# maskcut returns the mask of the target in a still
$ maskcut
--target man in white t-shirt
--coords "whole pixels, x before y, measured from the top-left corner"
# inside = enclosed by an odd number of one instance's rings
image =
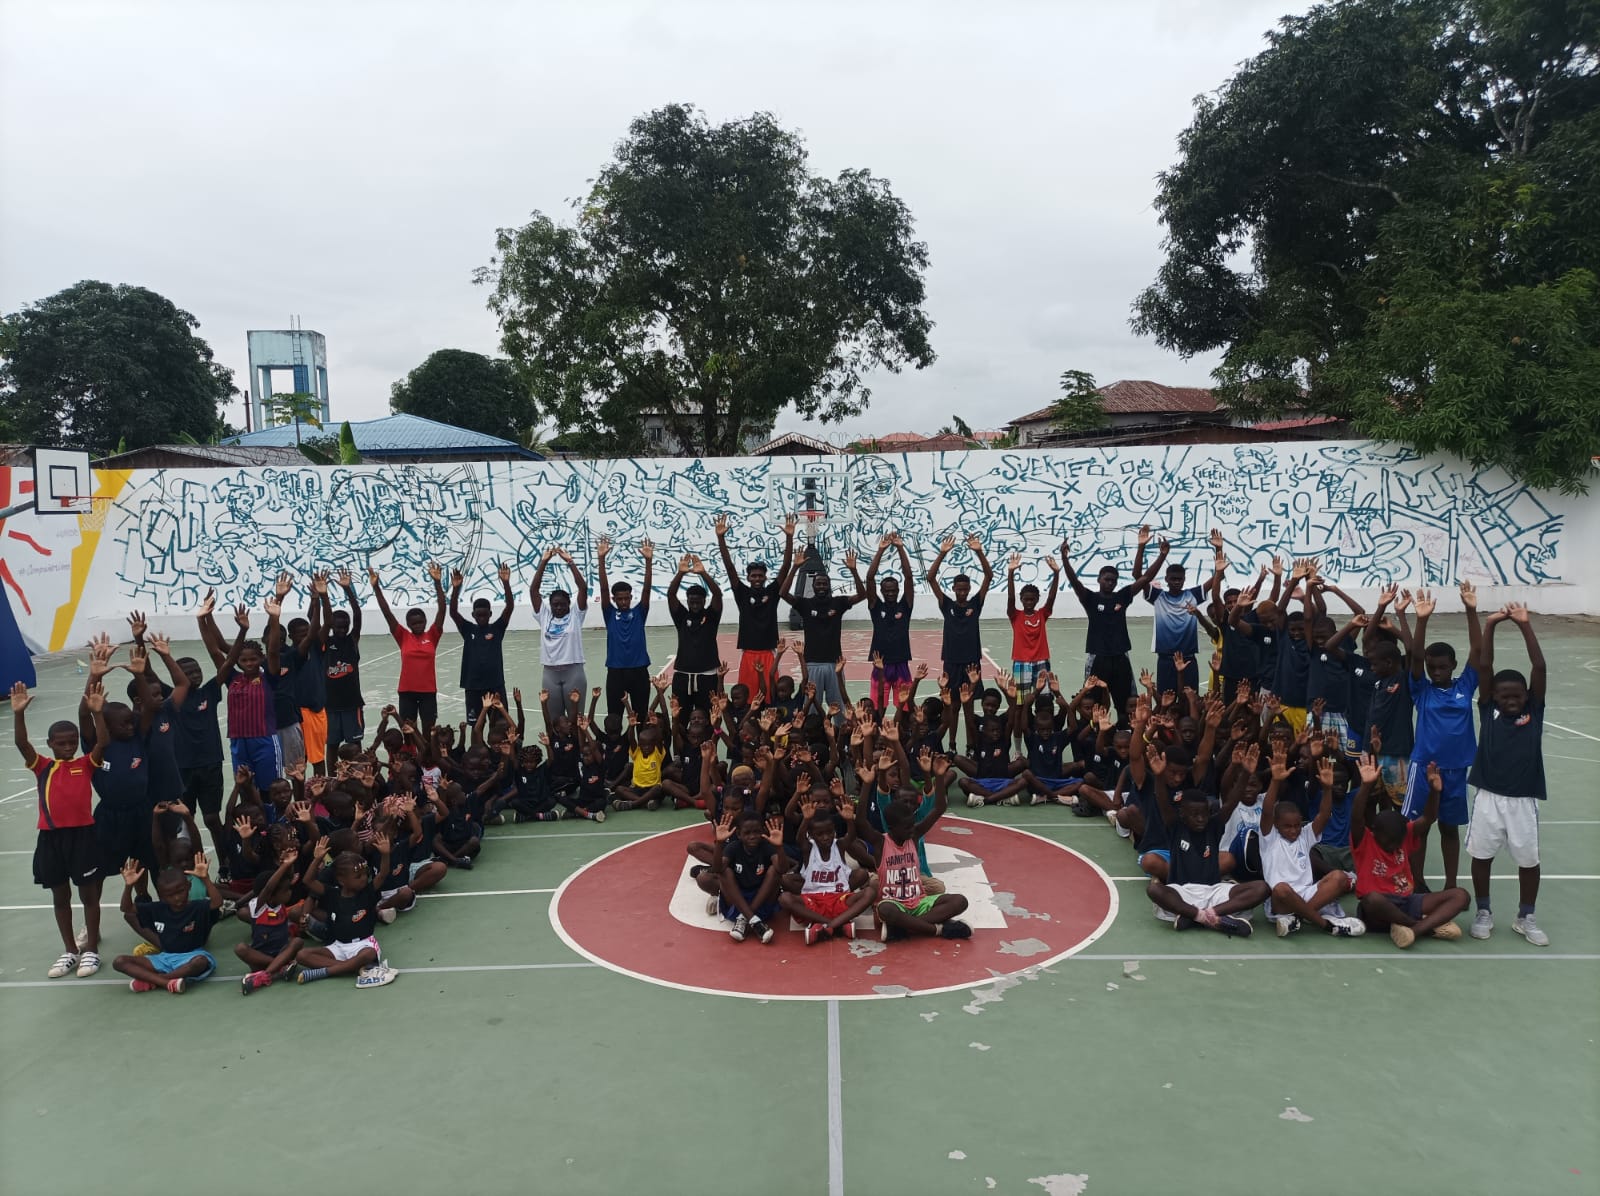
[[[550,694],[552,710],[564,709],[569,717],[576,718],[588,683],[584,666],[585,658],[582,636],[588,593],[585,579],[568,552],[559,546],[551,546],[545,552],[530,584],[530,602],[541,629],[541,688]],[[546,567],[553,557],[559,557],[572,572],[576,597],[562,589],[551,590],[547,601],[540,591]],[[571,695],[580,694],[579,704],[573,704]]]

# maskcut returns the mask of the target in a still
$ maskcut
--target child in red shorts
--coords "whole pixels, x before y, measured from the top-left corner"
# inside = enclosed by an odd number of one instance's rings
[[[807,947],[839,933],[848,940],[856,938],[854,921],[873,904],[877,892],[870,872],[852,866],[846,853],[855,842],[853,807],[846,802],[837,809],[821,808],[810,799],[801,804],[802,820],[797,837],[807,853],[798,873],[786,874],[778,900],[780,907],[804,924],[804,940]],[[841,837],[839,826],[847,828]]]

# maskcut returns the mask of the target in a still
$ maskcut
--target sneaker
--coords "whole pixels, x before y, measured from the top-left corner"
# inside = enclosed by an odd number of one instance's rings
[[[303,975],[305,968],[297,962],[291,962],[282,974],[282,979],[286,982],[291,982],[304,985]]]
[[[553,819],[557,821],[563,820],[567,815],[567,809],[563,806],[558,805],[552,811]]]
[[[655,811],[659,810],[661,803],[659,799],[651,799],[645,802],[645,808],[649,811]]]
[[[957,940],[971,939],[973,931],[970,925],[957,919],[950,919],[940,925],[939,936],[946,939]]]
[[[64,952],[50,968],[47,972],[47,978],[55,979],[64,977],[75,971],[79,962],[79,956],[74,952]]]
[[[218,920],[226,920],[234,917],[237,911],[237,902],[231,898],[224,898],[222,904],[219,908],[217,914]]]
[[[603,809],[594,812],[592,815],[593,820],[600,823],[604,823],[607,817],[606,813]]]
[[[1471,937],[1478,940],[1486,940],[1491,937],[1494,927],[1494,922],[1491,911],[1486,908],[1479,908],[1469,929]]]
[[[1002,800],[1001,804],[1013,807],[1020,806],[1021,802],[1020,795],[1014,794]]]
[[[1229,937],[1249,938],[1253,932],[1253,925],[1249,920],[1231,915],[1219,915],[1215,924],[1212,928]]]
[[[709,865],[700,864],[692,865],[689,871],[689,875],[690,879],[696,879],[705,872],[709,870]]]
[[[770,944],[775,936],[775,930],[768,924],[759,918],[752,920],[749,924],[749,932],[757,937],[762,944]]]
[[[88,931],[85,929],[77,932],[75,936],[75,945],[78,951],[82,952],[88,943]]]
[[[750,921],[745,915],[739,914],[729,932],[730,938],[736,942],[744,941],[751,925]]]
[[[1534,915],[1530,914],[1515,919],[1512,926],[1513,931],[1523,936],[1529,944],[1542,947],[1548,946],[1550,941],[1547,934],[1536,924]]]
[[[474,864],[473,857],[469,856],[461,856],[456,862],[456,866],[465,870],[472,870]]]
[[[827,928],[821,924],[809,923],[803,928],[803,939],[806,946],[812,946],[831,937]]]
[[[257,988],[266,986],[271,983],[271,978],[266,973],[257,971],[248,974],[241,978],[241,995],[250,996]]]
[[[1441,940],[1450,941],[1459,940],[1462,936],[1462,931],[1458,924],[1453,921],[1447,921],[1434,929],[1431,936]]]
[[[1035,806],[1045,804],[1050,800],[1046,795],[1034,794],[1030,799],[1029,806]]]
[[[356,982],[356,988],[361,989],[380,987],[392,983],[398,974],[397,970],[381,963],[359,970]]]
[[[1272,918],[1275,925],[1277,937],[1283,938],[1300,930],[1301,926],[1300,920],[1295,916],[1291,915],[1278,915]]]
[[[967,806],[970,808],[981,808],[986,804],[982,794],[969,794],[967,797]]]
[[[1390,937],[1396,947],[1402,949],[1409,949],[1415,941],[1415,933],[1411,928],[1395,924],[1390,926]]]
[[[136,979],[132,979],[129,985],[131,991],[137,993],[153,991],[156,986],[153,983]]]
[[[840,936],[849,941],[854,941],[857,937],[857,929],[853,920],[844,924],[837,933]]]
[[[101,962],[99,955],[93,951],[84,951],[81,955],[76,974],[80,978],[87,978],[93,976],[100,970]]]
[[[1327,919],[1326,932],[1335,937],[1358,937],[1364,934],[1366,930],[1365,924],[1358,918],[1340,916]]]
[[[621,812],[633,809],[633,802],[622,799],[615,799],[611,804],[611,808],[615,811]]]
[[[187,985],[185,978],[174,978],[166,983],[166,990],[173,995],[181,995],[186,991]]]
[[[1197,920],[1186,915],[1179,915],[1172,923],[1174,931],[1182,931],[1191,929],[1198,925]]]
[[[1178,916],[1158,906],[1152,906],[1154,916],[1159,920],[1170,923],[1176,921]]]
[[[497,812],[484,820],[486,826],[504,826],[506,821],[504,814]]]
[[[394,907],[382,908],[377,911],[380,921],[386,924],[392,924],[396,919],[398,912]]]

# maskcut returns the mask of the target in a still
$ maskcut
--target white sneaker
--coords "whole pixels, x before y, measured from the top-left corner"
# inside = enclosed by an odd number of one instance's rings
[[[1277,936],[1283,938],[1299,930],[1301,926],[1299,919],[1292,915],[1276,915],[1271,918],[1274,923]]]
[[[1367,929],[1365,923],[1358,918],[1341,915],[1328,918],[1329,928],[1329,933],[1337,937],[1358,937],[1364,935]]]
[[[1486,940],[1490,938],[1495,925],[1491,911],[1486,908],[1481,908],[1477,912],[1468,932],[1473,939]]]
[[[387,908],[382,908],[378,910],[378,916],[381,921],[386,924],[392,924],[396,919],[398,911],[392,907]]]
[[[1014,794],[1002,800],[1002,804],[1013,807],[1021,805],[1020,797]]]
[[[707,915],[713,917],[720,917],[720,897],[713,895],[707,898],[706,909]]]
[[[398,974],[397,970],[384,964],[380,963],[359,971],[355,987],[362,988],[370,988],[384,986],[393,982]]]
[[[1514,920],[1512,927],[1513,931],[1521,935],[1532,945],[1541,947],[1548,946],[1550,941],[1548,935],[1537,926],[1534,916],[1530,914],[1526,916],[1520,916]]]
[[[47,977],[51,979],[61,978],[74,973],[79,963],[79,956],[73,952],[64,952],[47,972]]]
[[[1029,806],[1035,806],[1047,803],[1049,799],[1045,795],[1035,794],[1030,799]]]
[[[1158,906],[1153,905],[1152,908],[1154,915],[1158,920],[1169,923],[1175,923],[1177,920],[1177,915]]]
[[[984,797],[980,794],[970,794],[967,798],[967,803],[968,808],[982,808],[985,804]]]

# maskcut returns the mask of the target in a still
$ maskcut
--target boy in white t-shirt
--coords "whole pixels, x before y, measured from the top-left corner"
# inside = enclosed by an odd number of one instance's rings
[[[1353,876],[1339,869],[1330,870],[1319,882],[1312,877],[1311,854],[1331,816],[1335,782],[1333,760],[1323,756],[1318,774],[1322,794],[1318,810],[1309,828],[1305,826],[1301,810],[1293,802],[1278,802],[1279,791],[1290,772],[1286,752],[1276,750],[1271,761],[1272,781],[1262,801],[1261,826],[1268,829],[1260,838],[1262,872],[1271,894],[1270,914],[1280,938],[1297,931],[1305,921],[1332,935],[1352,937],[1365,933],[1365,923],[1345,915],[1337,899],[1353,888]]]
[[[838,934],[847,939],[855,939],[855,919],[868,910],[877,895],[873,874],[854,865],[845,851],[855,843],[854,807],[846,801],[836,810],[831,807],[821,808],[808,799],[800,804],[803,820],[796,835],[806,856],[798,871],[786,874],[778,900],[780,907],[803,924],[804,943],[809,946]],[[846,828],[843,836],[838,832],[841,824]]]

